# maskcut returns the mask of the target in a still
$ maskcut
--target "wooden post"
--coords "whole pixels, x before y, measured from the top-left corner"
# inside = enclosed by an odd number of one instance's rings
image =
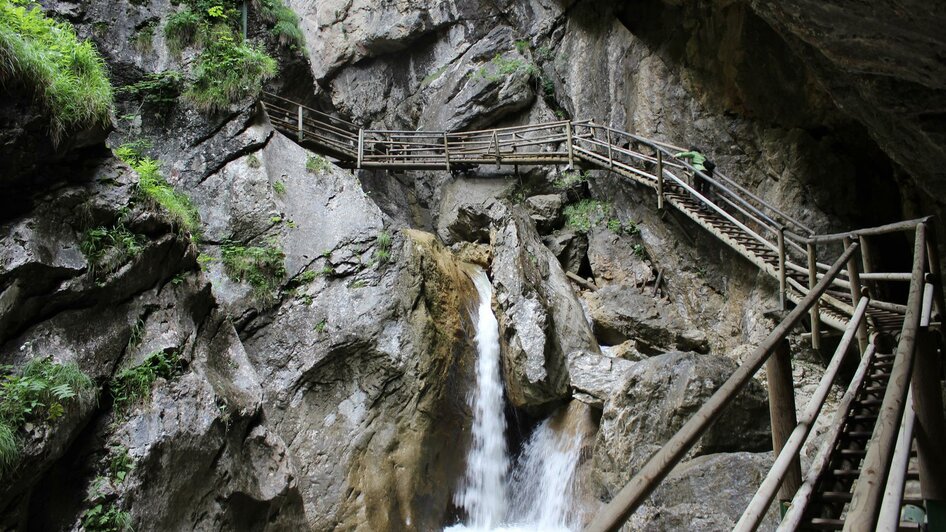
[[[876,270],[874,266],[873,256],[870,243],[868,240],[867,236],[862,235],[858,237],[861,247],[861,259],[863,273],[874,273]],[[873,281],[867,280],[865,284],[872,299],[880,299],[880,295],[878,291],[878,283]]]
[[[612,141],[611,132],[610,128],[605,128],[608,148],[609,169],[613,169],[614,164],[613,157]]]
[[[797,425],[790,348],[788,341],[783,339],[766,363],[766,374],[768,385],[769,405],[774,455],[778,456]],[[801,485],[802,479],[800,461],[796,455],[781,485],[778,497],[784,511]]]
[[[297,118],[297,126],[298,130],[297,135],[298,141],[301,142],[304,140],[303,129],[303,106],[299,105],[298,109]]]
[[[786,299],[787,293],[786,258],[784,227],[780,227],[777,236],[778,249],[779,279],[779,294],[780,308],[782,311],[786,310],[787,303]]]
[[[859,276],[858,269],[858,261],[852,256],[847,264],[850,286],[850,291],[852,299],[852,305],[856,307],[862,295],[862,287]],[[857,335],[859,350],[860,353],[865,353],[869,340],[866,319],[858,329]],[[848,236],[843,239],[845,249],[849,248],[852,244],[852,239]]]
[[[916,416],[914,432],[916,444],[921,493],[928,510],[930,530],[943,530],[946,507],[946,444],[946,425],[940,379],[940,360],[936,350],[934,334],[928,329],[922,329],[918,332],[915,364],[913,369],[911,387],[913,394],[913,405]],[[939,520],[937,529],[934,519]]]
[[[501,168],[501,154],[499,144],[497,131],[494,128],[493,133],[493,142],[495,146],[496,156],[496,163],[497,169]]]
[[[359,128],[358,141],[357,167],[357,169],[361,169],[363,160],[364,146],[364,132],[363,128]]]
[[[451,172],[449,147],[447,133],[444,131],[443,135],[446,170]]]
[[[573,139],[572,124],[570,121],[566,123],[566,132],[567,140],[568,158],[569,168],[574,170],[574,154]]]
[[[812,349],[819,352],[821,348],[821,329],[820,318],[819,303],[817,300],[811,308],[810,312]],[[809,278],[809,290],[813,288],[817,282],[817,261],[815,243],[808,242],[807,247]]]
[[[245,0],[241,4],[241,22],[242,38],[245,42],[247,38],[248,18],[248,12],[247,1]]]
[[[663,159],[662,151],[657,148],[657,188],[658,210],[662,210],[664,207],[664,192]]]

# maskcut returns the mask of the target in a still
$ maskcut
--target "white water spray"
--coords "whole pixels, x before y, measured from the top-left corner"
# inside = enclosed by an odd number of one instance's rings
[[[476,388],[472,397],[473,417],[472,435],[473,441],[467,460],[467,466],[463,484],[455,497],[455,503],[464,508],[468,513],[469,525],[475,529],[490,530],[500,525],[506,514],[508,459],[505,438],[505,422],[502,378],[500,372],[499,327],[491,307],[492,297],[492,287],[486,273],[479,269],[472,276],[479,298],[475,339],[478,353],[476,367]]]
[[[575,498],[575,476],[583,440],[591,428],[587,407],[580,406],[559,412],[540,424],[525,445],[510,475],[510,461],[506,449],[503,385],[500,369],[499,328],[491,307],[492,287],[486,274],[480,269],[471,275],[479,295],[476,331],[477,360],[476,369],[476,387],[471,399],[473,410],[473,439],[461,488],[454,497],[455,503],[467,512],[467,523],[446,529],[450,531],[501,532],[565,532],[581,528],[581,516]]]

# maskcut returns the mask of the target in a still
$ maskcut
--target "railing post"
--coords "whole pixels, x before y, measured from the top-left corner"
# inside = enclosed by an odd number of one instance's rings
[[[303,127],[303,115],[304,109],[302,105],[299,105],[298,109],[297,118],[297,129],[298,127],[297,135],[298,141],[301,142],[304,140]]]
[[[493,133],[493,142],[495,146],[496,156],[496,163],[497,169],[501,168],[501,154],[499,144],[497,131],[494,128]]]
[[[820,314],[819,307],[820,301],[816,301],[811,307],[810,312],[812,349],[819,352],[821,348],[821,333]],[[807,245],[808,266],[809,274],[809,290],[813,289],[817,282],[817,261],[815,244],[810,241]]]
[[[847,267],[850,285],[850,291],[852,299],[852,306],[856,307],[862,295],[862,287],[859,276],[858,269],[858,262],[853,255],[848,261]],[[860,353],[865,353],[869,340],[867,328],[867,320],[865,319],[858,328],[857,336]],[[849,248],[853,242],[849,236],[843,239],[845,249]]]
[[[614,164],[613,157],[612,140],[611,131],[609,127],[605,128],[606,133],[606,137],[608,148],[608,153],[609,169],[613,169]]]
[[[359,128],[358,139],[357,169],[361,169],[363,161],[364,145],[364,132],[363,128]]]
[[[451,171],[450,158],[448,139],[447,133],[445,132],[443,133],[444,149],[446,169],[448,172]]]
[[[862,268],[863,273],[874,273],[873,255],[871,251],[871,245],[866,236],[860,234],[859,238]],[[866,280],[865,284],[872,299],[880,299],[880,295],[878,289],[878,283],[874,281]]]
[[[778,456],[797,425],[790,347],[788,341],[784,339],[777,346],[775,351],[766,362],[766,375],[768,386],[770,416],[774,456]],[[783,514],[801,484],[802,480],[800,461],[796,455],[784,478],[780,488],[778,497]]]
[[[787,304],[786,300],[787,296],[786,257],[784,227],[780,226],[777,235],[779,275],[779,294],[780,308],[782,311],[786,310]]]
[[[663,163],[663,156],[661,150],[657,148],[657,191],[658,209],[661,210],[664,208],[664,186]]]
[[[574,154],[573,137],[572,124],[570,121],[566,123],[567,148],[568,150],[568,163],[570,168],[574,170]]]
[[[917,335],[917,344],[911,386],[913,398],[913,406],[916,416],[914,432],[916,444],[921,495],[926,504],[929,530],[943,530],[946,525],[946,445],[946,425],[942,395],[942,388],[939,379],[941,369],[939,357],[935,345],[935,336],[927,327],[921,327]],[[934,289],[932,285],[927,285],[927,289]]]

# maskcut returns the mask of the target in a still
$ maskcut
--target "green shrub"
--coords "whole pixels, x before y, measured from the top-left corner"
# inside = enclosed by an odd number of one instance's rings
[[[262,91],[262,82],[275,76],[277,72],[277,62],[261,49],[245,43],[238,44],[232,35],[218,30],[198,58],[193,71],[194,81],[183,97],[201,111],[212,113],[227,109],[231,103],[250,96],[256,96]]]
[[[183,363],[177,351],[167,353],[163,351],[155,351],[148,355],[141,364],[121,371],[114,376],[109,386],[113,401],[113,405],[117,419],[124,419],[127,415],[130,408],[144,398],[149,396],[153,384],[159,377],[169,380],[183,373]]]
[[[109,123],[113,103],[113,93],[104,61],[89,41],[80,42],[70,24],[46,17],[37,5],[23,0],[0,0],[0,85],[19,83],[32,90],[51,116],[50,133],[54,142],[58,143],[65,134],[75,130]]]
[[[580,171],[566,171],[557,179],[553,180],[553,187],[558,190],[567,190],[578,184],[583,183],[588,181],[589,176],[586,172]]]
[[[309,155],[306,162],[306,170],[313,173],[321,174],[328,170],[330,164],[327,159],[319,155]]]
[[[132,530],[131,523],[131,517],[129,513],[121,510],[111,503],[107,504],[97,504],[88,509],[82,514],[81,521],[83,529],[89,532],[123,532]]]
[[[122,87],[118,92],[141,98],[143,103],[154,105],[170,105],[176,102],[182,90],[183,84],[183,75],[178,71],[171,70],[158,73],[150,73],[143,79],[133,84]]]
[[[605,219],[610,209],[610,205],[596,200],[585,199],[574,204],[569,205],[564,208],[564,213],[566,220],[566,225],[580,232],[585,233],[587,232],[598,223]]]
[[[390,260],[392,239],[391,234],[386,231],[381,231],[376,238],[376,248],[374,256],[375,260],[380,264],[385,264]]]
[[[12,366],[0,366],[0,456],[0,473],[5,473],[14,467],[19,457],[19,447],[16,434],[26,422],[53,421],[65,415],[65,408],[72,402],[93,397],[93,381],[73,363],[58,364],[47,358],[34,358],[28,362],[17,375]]]
[[[174,189],[163,177],[160,172],[160,162],[144,155],[143,148],[148,143],[141,141],[124,144],[115,150],[114,154],[133,168],[139,175],[138,191],[141,196],[164,210],[174,224],[180,229],[188,233],[195,239],[200,239],[200,219],[199,214],[187,195]]]
[[[285,184],[280,181],[276,181],[272,183],[272,187],[275,193],[280,196],[285,194],[287,189]]]
[[[169,50],[174,54],[177,55],[186,48],[195,44],[198,36],[201,24],[201,16],[189,8],[186,8],[168,17],[165,23],[164,30],[165,39]]]
[[[299,18],[294,11],[285,5],[282,0],[257,0],[258,8],[264,20],[272,25],[271,34],[278,38],[280,46],[291,46],[305,52],[305,38],[299,26]]]
[[[94,228],[87,231],[80,248],[89,261],[93,277],[107,276],[117,270],[141,252],[146,241],[146,237],[131,232],[125,228],[123,224],[119,224],[111,228],[103,227]]]
[[[537,66],[524,60],[517,58],[509,58],[505,57],[501,54],[497,53],[492,59],[489,64],[485,65],[478,70],[475,77],[484,78],[490,81],[497,81],[505,78],[517,73],[522,72],[531,77],[538,76],[540,72]]]
[[[157,22],[151,21],[146,24],[137,31],[133,40],[135,49],[141,53],[146,53],[153,50],[153,40],[155,33]]]
[[[257,299],[264,302],[268,302],[272,300],[280,282],[285,278],[287,273],[284,264],[285,254],[272,243],[264,247],[252,246],[246,246],[229,243],[222,246],[222,260],[225,272],[235,281],[245,281],[250,284]]]

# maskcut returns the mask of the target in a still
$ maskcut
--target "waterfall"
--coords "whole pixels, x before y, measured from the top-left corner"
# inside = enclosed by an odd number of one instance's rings
[[[500,368],[499,332],[498,323],[492,309],[492,287],[486,273],[478,269],[470,273],[480,298],[476,313],[476,385],[470,399],[473,412],[472,442],[462,483],[453,501],[467,512],[467,523],[450,527],[448,531],[505,532],[565,532],[581,528],[581,517],[574,494],[575,474],[584,438],[594,430],[586,407],[578,406],[560,411],[542,422],[533,432],[512,468],[506,447],[503,384]]]
[[[476,387],[472,396],[473,418],[472,432],[473,436],[472,446],[467,459],[466,473],[460,490],[455,498],[455,503],[467,510],[470,526],[476,529],[490,530],[500,525],[505,517],[507,500],[507,475],[509,467],[505,437],[505,427],[503,388],[500,366],[499,331],[498,323],[491,307],[492,297],[492,286],[485,272],[478,270],[471,275],[479,296],[475,342],[477,349],[476,376]]]

